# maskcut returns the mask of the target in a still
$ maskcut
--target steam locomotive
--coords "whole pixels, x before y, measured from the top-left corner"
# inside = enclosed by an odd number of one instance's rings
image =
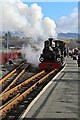
[[[66,52],[66,43],[62,42],[64,41],[59,40],[55,40],[52,38],[50,38],[44,42],[44,46],[41,56],[40,54],[39,62],[40,60],[39,68],[47,70],[54,69],[58,69],[65,64],[64,60],[64,56],[65,58],[67,53]]]

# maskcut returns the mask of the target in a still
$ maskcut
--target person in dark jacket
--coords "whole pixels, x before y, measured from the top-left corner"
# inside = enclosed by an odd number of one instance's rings
[[[77,62],[79,67],[80,67],[80,53],[78,54],[78,58]]]

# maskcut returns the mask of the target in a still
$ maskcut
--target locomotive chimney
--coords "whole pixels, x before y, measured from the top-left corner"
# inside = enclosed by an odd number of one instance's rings
[[[44,43],[44,48],[48,48],[50,45],[50,43],[47,39]]]
[[[51,47],[52,47],[52,44],[53,38],[49,38],[49,42]]]

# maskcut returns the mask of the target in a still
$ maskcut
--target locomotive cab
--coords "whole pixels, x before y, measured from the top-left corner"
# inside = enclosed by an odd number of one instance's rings
[[[59,50],[58,51],[59,56],[60,55],[59,57],[61,61],[62,65],[64,61],[64,57],[66,57],[66,50],[65,43],[63,41],[59,40],[55,40],[55,49]],[[58,55],[57,58],[58,60]]]

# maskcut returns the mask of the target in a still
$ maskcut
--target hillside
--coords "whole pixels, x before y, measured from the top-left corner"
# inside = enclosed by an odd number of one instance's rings
[[[58,33],[58,39],[61,39],[66,41],[67,42],[67,46],[69,46],[69,48],[74,49],[72,48],[78,47],[80,50],[80,34],[76,33]]]
[[[58,38],[61,39],[71,39],[75,40],[76,38],[76,40],[80,39],[80,34],[76,33],[58,33]]]

